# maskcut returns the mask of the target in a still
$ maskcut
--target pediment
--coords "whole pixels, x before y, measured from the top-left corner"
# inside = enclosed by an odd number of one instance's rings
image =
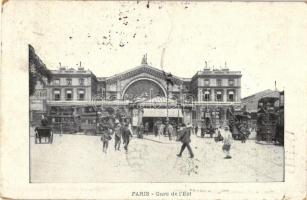
[[[134,77],[140,74],[148,74],[155,77],[159,79],[165,80],[166,76],[165,72],[161,70],[148,65],[142,65],[127,71],[107,78],[106,81],[106,82],[110,84],[118,81],[119,80],[123,80],[128,79],[132,77]],[[183,82],[184,81],[180,78],[173,75],[171,79],[176,84],[182,84]]]

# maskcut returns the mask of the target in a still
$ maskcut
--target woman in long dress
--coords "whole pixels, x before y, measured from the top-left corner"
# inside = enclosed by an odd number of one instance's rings
[[[223,138],[223,144],[222,149],[226,156],[225,155],[225,159],[231,159],[230,152],[231,145],[233,141],[232,134],[229,129],[229,127],[230,126],[226,125],[225,124],[223,132],[222,130],[221,133],[221,134]]]

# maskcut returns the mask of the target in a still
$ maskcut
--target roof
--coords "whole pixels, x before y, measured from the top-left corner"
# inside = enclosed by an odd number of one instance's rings
[[[165,97],[155,97],[151,99],[149,99],[144,101],[143,103],[165,103],[167,102],[167,98]],[[168,102],[171,103],[176,103],[176,101],[172,99],[168,98]]]
[[[147,108],[145,109],[144,110],[143,117],[155,117],[159,118],[164,117],[169,117],[178,118],[176,117],[182,118],[183,116],[182,111],[181,109],[173,108],[166,110],[168,109],[157,109]]]
[[[270,89],[265,90],[260,92],[258,92],[252,95],[245,97],[241,99],[242,102],[247,101],[249,101],[251,99],[255,99],[253,98],[259,99],[263,97],[279,97],[279,91],[274,91]]]
[[[258,103],[260,99],[265,98],[270,98],[268,99],[275,98],[279,98],[280,93],[279,91],[275,91],[268,89],[263,91],[262,91],[249,96],[242,99],[241,100],[243,106],[246,106],[246,111],[249,112],[257,112],[258,108]]]
[[[196,74],[192,77],[199,76],[237,76],[241,77],[242,76],[241,71],[231,71],[227,68],[228,69],[223,68],[225,69],[216,69],[204,68],[206,69],[196,72]]]
[[[145,72],[156,74],[156,76],[160,76],[161,78],[165,78],[165,74],[169,74],[164,71],[151,66],[147,64],[143,64],[143,65],[138,66],[128,70],[114,75],[109,77],[98,77],[98,80],[110,82],[114,82],[120,79],[128,77],[134,76],[139,73],[147,73]],[[172,74],[171,79],[175,82],[180,82],[187,81],[190,79],[186,78],[183,78],[173,75]]]

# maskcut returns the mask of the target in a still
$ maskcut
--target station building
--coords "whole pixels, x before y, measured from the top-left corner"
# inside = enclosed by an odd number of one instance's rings
[[[226,118],[226,112],[229,107],[239,107],[241,103],[241,71],[231,71],[227,68],[221,69],[212,69],[206,68],[198,72],[191,78],[179,77],[163,71],[148,64],[146,56],[144,56],[140,65],[136,67],[109,77],[97,77],[92,72],[81,67],[77,69],[60,66],[59,70],[51,70],[52,74],[52,81],[44,87],[47,92],[46,107],[53,107],[102,106],[108,106],[118,110],[121,109],[126,111],[125,117],[131,120],[132,125],[135,126],[148,122],[151,129],[156,120],[165,121],[167,118],[175,123],[180,122],[191,123],[200,125],[207,120],[209,120],[214,123],[219,123]]]

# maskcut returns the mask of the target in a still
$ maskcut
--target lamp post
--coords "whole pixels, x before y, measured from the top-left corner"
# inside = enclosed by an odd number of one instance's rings
[[[169,101],[168,103],[169,93],[169,83],[167,80],[167,115],[166,119],[168,120],[169,116],[168,118],[169,115],[168,110],[168,105]]]
[[[150,96],[150,104],[152,101],[152,94],[153,88],[150,88],[150,92],[149,90]]]

